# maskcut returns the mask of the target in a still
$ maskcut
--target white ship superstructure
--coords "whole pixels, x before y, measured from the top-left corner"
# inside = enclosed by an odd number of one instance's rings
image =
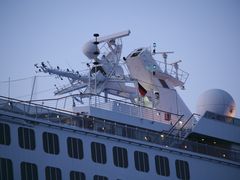
[[[47,65],[43,61],[40,65],[34,64],[40,72],[48,73],[61,79],[66,78],[70,81],[68,86],[58,87],[54,93],[59,96],[51,100],[59,104],[61,100],[64,104],[70,99],[73,103],[72,110],[61,109],[57,106],[51,107],[46,105],[50,99],[46,99],[26,101],[0,96],[0,180],[10,180],[14,179],[31,180],[45,179],[50,180],[59,180],[63,179],[78,180],[92,179],[97,180],[162,179],[180,179],[187,180],[210,179],[235,180],[239,179],[240,169],[240,119],[235,118],[236,106],[233,99],[227,92],[217,89],[207,91],[200,98],[198,104],[198,112],[194,114],[190,111],[177,92],[176,87],[183,89],[189,74],[179,68],[180,61],[169,63],[167,57],[171,52],[157,52],[155,44],[152,50],[148,48],[139,48],[130,53],[127,57],[121,57],[122,47],[122,38],[130,35],[130,30],[102,37],[94,33],[94,39],[86,43],[83,49],[84,54],[92,61],[87,62],[88,72],[84,73],[68,69],[64,70]],[[158,56],[163,56],[163,63],[154,59]]]

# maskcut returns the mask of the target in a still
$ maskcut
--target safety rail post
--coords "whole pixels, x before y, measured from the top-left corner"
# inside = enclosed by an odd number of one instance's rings
[[[181,128],[180,127],[179,132],[183,130],[184,126],[185,127],[195,114],[194,112],[187,120],[186,122],[185,120],[185,122]]]
[[[169,129],[167,134],[170,135],[176,126],[181,120],[184,115],[181,115],[180,117],[170,129]]]

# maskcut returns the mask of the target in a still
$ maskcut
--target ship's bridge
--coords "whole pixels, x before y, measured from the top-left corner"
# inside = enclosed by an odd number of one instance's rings
[[[171,63],[167,63],[167,54],[172,53],[174,52],[159,52],[153,51],[153,53],[151,53],[151,49],[149,48],[139,48],[131,52],[127,57],[127,63],[129,64],[130,70],[131,68],[130,66],[136,67],[137,66],[133,66],[134,62],[138,62],[138,64],[142,64],[146,70],[152,74],[154,76],[159,79],[170,82],[174,88],[175,87],[180,86],[183,87],[188,78],[189,75],[190,74],[179,68],[179,62],[180,64],[181,60]],[[153,56],[158,55],[156,54],[161,54],[163,57],[164,61],[160,61],[153,58]]]

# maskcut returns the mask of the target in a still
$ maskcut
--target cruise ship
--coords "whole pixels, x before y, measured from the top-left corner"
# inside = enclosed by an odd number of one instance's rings
[[[0,180],[130,180],[144,180],[148,179],[155,180],[159,179],[166,180],[200,180],[204,179],[231,180],[238,180],[240,176],[240,119],[236,118],[236,105],[231,95],[226,91],[219,89],[210,89],[203,93],[198,100],[196,113],[192,113],[177,92],[183,90],[189,74],[179,68],[181,61],[169,62],[168,57],[173,51],[161,52],[156,49],[156,43],[151,47],[142,47],[134,50],[127,56],[122,58],[122,39],[130,35],[130,31],[128,30],[105,36],[94,35],[93,39],[86,43],[83,48],[83,52],[90,61],[86,65],[87,70],[82,72],[76,70],[56,68],[45,62],[41,62],[35,65],[38,73],[47,73],[59,80],[66,79],[69,83],[61,87],[56,86],[53,99],[37,99],[24,100],[0,96]]]

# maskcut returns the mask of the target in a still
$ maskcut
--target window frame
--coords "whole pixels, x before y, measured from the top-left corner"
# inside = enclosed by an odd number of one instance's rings
[[[176,172],[177,178],[183,180],[188,180],[190,179],[190,175],[189,166],[188,162],[183,160],[176,160],[175,162]]]
[[[24,149],[33,150],[35,150],[36,147],[35,134],[34,130],[30,128],[23,127],[19,127],[18,130],[18,142],[20,147]]]
[[[45,179],[48,180],[62,180],[62,176],[61,169],[56,167],[48,166],[46,167],[45,168]],[[52,177],[52,173],[53,173],[55,174],[55,179],[53,179],[54,177]]]
[[[25,162],[21,162],[20,169],[21,167],[21,180],[38,180],[38,172],[37,165],[33,163]]]
[[[127,149],[122,147],[115,146],[112,148],[113,156],[113,160],[114,164],[116,167],[127,168],[128,166],[128,154]]]
[[[135,151],[134,154],[134,158],[135,166],[136,170],[143,172],[149,172],[149,161],[148,154],[144,152],[140,151]]]
[[[170,176],[170,171],[169,162],[168,158],[163,156],[157,155],[155,157],[155,166],[157,174],[163,176],[168,176],[166,177]]]
[[[14,178],[13,169],[13,165],[11,160],[6,158],[1,158],[0,156],[0,179],[9,180],[13,180]]]
[[[105,144],[100,143],[96,142],[92,142],[91,145],[91,153],[92,159],[95,163],[106,164],[107,160],[106,148]]]
[[[11,133],[10,126],[8,124],[4,123],[0,123],[0,144],[3,145],[10,145],[11,143]]]
[[[79,160],[83,159],[84,155],[84,152],[83,143],[81,139],[73,137],[68,137],[67,139],[67,143],[68,155],[69,157],[77,159],[81,159]]]
[[[108,177],[99,175],[94,175],[93,180],[108,180]]]
[[[60,153],[60,147],[58,135],[54,133],[47,132],[43,132],[42,137],[43,142],[43,146],[44,152],[48,153],[49,154],[54,154],[56,155]]]
[[[79,171],[70,171],[69,175],[70,179],[71,180],[86,180],[86,177],[84,173]]]

